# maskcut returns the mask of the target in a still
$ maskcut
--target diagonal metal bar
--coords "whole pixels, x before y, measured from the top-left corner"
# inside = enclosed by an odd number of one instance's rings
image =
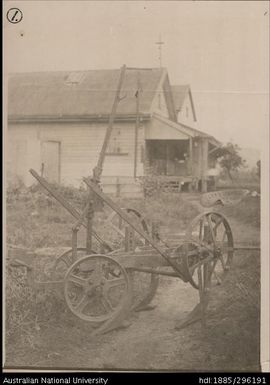
[[[79,221],[81,218],[82,213],[80,213],[60,194],[48,183],[46,179],[40,176],[35,170],[31,169],[29,171],[36,180],[54,197],[71,215]],[[94,231],[93,230],[93,235],[98,242],[103,245],[110,251],[114,249],[105,241]],[[82,225],[86,228],[86,223],[82,221]]]

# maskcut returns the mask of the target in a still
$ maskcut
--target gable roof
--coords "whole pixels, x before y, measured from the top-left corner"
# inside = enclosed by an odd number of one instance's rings
[[[100,70],[78,71],[69,72],[67,71],[14,74],[9,77],[8,114],[10,119],[22,118],[25,119],[29,118],[46,117],[53,118],[95,116],[109,115],[111,111],[120,74],[120,69],[114,70]],[[165,69],[161,68],[154,69],[127,69],[121,93],[125,97],[119,104],[117,111],[117,116],[136,115],[136,102],[135,95],[137,88],[137,77],[139,72],[141,86],[142,90],[140,100],[140,114],[149,114],[153,100],[161,79],[164,75]]]
[[[172,85],[171,87],[174,100],[175,107],[177,114],[182,109],[184,101],[185,101],[187,95],[189,95],[191,103],[193,113],[195,122],[197,120],[192,96],[191,90],[189,85]]]

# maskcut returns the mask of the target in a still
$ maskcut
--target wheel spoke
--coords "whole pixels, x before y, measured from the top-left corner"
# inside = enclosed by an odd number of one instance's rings
[[[199,240],[202,241],[203,237],[203,232],[204,218],[200,220],[199,225],[200,225],[199,230]]]
[[[197,236],[196,238],[196,232],[194,235],[194,231],[191,231],[188,235],[188,240],[192,242],[196,242],[194,243],[198,244],[202,246],[205,246],[205,244],[201,238],[202,238],[201,230],[200,228],[199,240]]]
[[[86,280],[73,274],[69,276],[69,281],[71,281],[71,282],[80,286],[84,286],[86,282]]]
[[[207,220],[210,230],[212,239],[215,247],[216,247],[216,239],[212,225],[212,223],[210,219],[210,215],[207,216]]]
[[[225,238],[227,234],[226,229],[225,229],[222,236],[221,242],[221,246],[223,249],[223,243],[224,245]]]
[[[81,312],[82,312],[82,311],[88,303],[88,296],[85,294],[84,294],[81,299],[74,307],[75,310]]]
[[[124,278],[114,278],[116,279],[108,280],[106,281],[106,285],[108,289],[108,290],[114,287],[115,287],[125,284],[125,282],[126,282]]]
[[[217,259],[213,260],[212,266],[211,264],[210,266],[209,274],[210,280],[213,273],[214,275],[215,268],[217,263]]]
[[[59,261],[59,263],[62,262],[68,267],[70,266],[70,262],[69,262],[68,258],[61,257]]]
[[[215,276],[217,283],[217,284],[221,284],[222,282],[220,278],[217,274],[215,270],[213,272],[214,277]]]
[[[216,222],[214,227],[213,230],[214,231],[216,231],[218,227],[222,222],[223,224],[223,218],[220,218],[218,222]]]
[[[226,271],[227,269],[226,265],[223,258],[223,257],[222,253],[219,257],[219,259],[221,263],[223,270]]]
[[[109,312],[113,310],[114,310],[114,309],[110,301],[107,296],[103,295],[101,298],[101,302],[104,308],[107,312]]]

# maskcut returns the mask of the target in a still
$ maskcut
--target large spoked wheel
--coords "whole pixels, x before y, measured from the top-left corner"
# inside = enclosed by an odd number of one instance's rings
[[[159,283],[159,279],[158,275],[140,272],[138,272],[131,270],[127,270],[131,280],[133,289],[133,302],[132,309],[136,311],[137,310],[143,310],[153,299],[156,293]],[[121,247],[124,248],[125,226],[129,225],[114,211],[110,217],[109,216],[110,225],[117,233],[118,235],[122,236],[122,243]],[[123,208],[127,212],[134,223],[138,225],[149,235],[149,230],[146,222],[140,212],[132,208]],[[142,247],[146,246],[146,242],[139,234],[135,233],[135,247]]]
[[[57,279],[64,278],[67,271],[70,266],[75,262],[73,259],[72,252],[72,248],[66,251],[59,256],[56,260],[53,267],[53,273],[54,275]],[[78,260],[86,256],[87,254],[86,248],[77,248],[77,256],[76,260]],[[95,254],[97,253],[92,250],[91,249],[91,254]]]
[[[226,218],[221,213],[215,212],[208,212],[199,215],[192,221],[187,230],[186,234],[187,244],[185,247],[183,261],[183,268],[188,276],[189,282],[198,290],[197,269],[203,258],[210,257],[208,273],[209,280],[212,285],[221,284],[227,273],[231,268],[233,257],[233,238],[230,226]]]
[[[95,323],[102,323],[108,321],[112,321],[117,318],[120,313],[129,308],[131,296],[131,287],[129,277],[125,269],[116,261],[112,258],[104,255],[89,255],[75,262],[69,269],[66,274],[64,282],[64,293],[66,302],[71,312],[84,321]]]

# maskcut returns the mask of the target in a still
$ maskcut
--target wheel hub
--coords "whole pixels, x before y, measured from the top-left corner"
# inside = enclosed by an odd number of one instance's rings
[[[98,295],[98,296],[102,294],[103,292],[104,282],[101,281],[103,280],[99,280],[99,282],[93,282],[93,280],[88,280],[85,285],[84,290],[86,295],[90,296],[94,295]]]
[[[215,247],[214,254],[214,258],[217,259],[221,257],[222,255],[222,251],[220,247],[216,248]]]

